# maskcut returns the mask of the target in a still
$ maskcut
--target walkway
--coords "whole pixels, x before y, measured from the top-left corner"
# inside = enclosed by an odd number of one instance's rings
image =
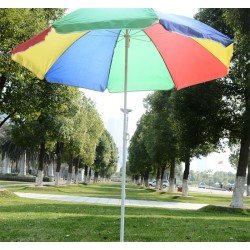
[[[76,196],[68,196],[62,195],[48,194],[26,193],[16,192],[14,193],[20,197],[37,199],[54,200],[68,202],[83,202],[96,204],[117,205],[121,205],[121,199],[107,198],[88,197]],[[171,202],[150,201],[140,200],[130,200],[126,199],[125,201],[125,205],[128,206],[140,206],[159,207],[164,208],[179,209],[183,209],[196,210],[201,208],[205,206],[207,206],[207,204],[195,204],[191,203]]]

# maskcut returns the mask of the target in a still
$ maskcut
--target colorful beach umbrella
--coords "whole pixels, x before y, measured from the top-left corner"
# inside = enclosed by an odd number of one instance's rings
[[[225,76],[229,71],[229,66],[233,51],[233,40],[209,26],[191,18],[169,14],[164,14],[151,9],[79,9],[69,14],[57,21],[49,28],[15,48],[12,52],[12,59],[30,70],[40,79],[45,79],[50,82],[64,84],[97,91],[124,92],[123,168],[122,184],[121,225],[120,240],[124,241],[124,214],[127,136],[127,91],[143,91],[166,90],[174,88],[180,89]]]
[[[124,91],[124,62],[125,52],[124,48],[125,30],[129,29],[129,38],[128,91],[155,90],[167,90],[175,87],[179,89],[189,86],[225,76],[228,72],[229,65],[233,49],[233,40],[210,27],[200,22],[190,18],[156,12],[152,9],[79,9],[58,20],[49,28],[13,50],[12,59],[26,67],[41,79],[45,79],[50,82],[59,83],[100,91],[119,92]]]

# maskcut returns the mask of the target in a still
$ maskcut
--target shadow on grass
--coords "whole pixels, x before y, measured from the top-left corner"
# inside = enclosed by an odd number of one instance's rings
[[[219,206],[209,205],[204,207],[203,207],[199,209],[199,211],[206,212],[214,212],[229,213],[245,215],[250,216],[250,208],[236,208],[228,206]]]

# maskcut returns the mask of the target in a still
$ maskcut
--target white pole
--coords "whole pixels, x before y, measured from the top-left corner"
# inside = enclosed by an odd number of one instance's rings
[[[126,195],[125,191],[126,179],[126,161],[127,141],[127,93],[127,86],[128,66],[128,58],[129,38],[129,34],[127,29],[126,28],[125,41],[125,71],[124,90],[124,118],[123,123],[124,121],[123,128],[123,150],[122,177],[122,182],[121,201],[121,215],[120,234],[120,242],[124,242],[124,226],[125,206],[125,199]]]

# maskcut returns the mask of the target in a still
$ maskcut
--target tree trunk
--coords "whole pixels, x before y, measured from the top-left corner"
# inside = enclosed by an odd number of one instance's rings
[[[63,145],[65,145],[61,142],[57,142],[56,145],[56,166],[55,181],[55,185],[59,185],[60,183],[60,178],[61,162],[61,158],[63,149]]]
[[[75,165],[75,172],[74,183],[77,184],[78,184],[78,166],[79,162],[76,167]]]
[[[237,169],[235,187],[234,187],[232,199],[231,206],[240,208],[243,207],[243,197],[245,189],[244,187],[246,179],[246,171],[248,163],[249,152],[250,142],[250,95],[249,95],[246,102],[246,109],[244,115],[245,118],[241,137],[241,144],[239,160]]]
[[[102,180],[103,181],[105,177],[105,171],[103,167],[102,166],[99,172],[99,173],[98,177],[100,174],[100,176]]]
[[[141,185],[142,181],[142,179],[141,175],[138,175],[138,181],[137,185]]]
[[[182,196],[186,197],[187,195],[188,197],[188,179],[190,167],[190,159],[188,156],[185,161],[185,168],[183,176],[182,191]]]
[[[170,164],[170,168],[169,183],[168,192],[173,193],[175,190],[175,159],[174,156],[171,160]]]
[[[67,180],[66,184],[69,185],[71,184],[72,178],[72,173],[68,172]]]
[[[149,187],[149,173],[147,173],[149,172],[145,173],[144,178],[144,183],[145,187]]]
[[[6,153],[5,153],[3,161],[3,174],[11,173],[10,168],[10,161]]]
[[[160,167],[157,168],[156,181],[156,187],[154,188],[159,189],[160,187]]]
[[[244,184],[245,186],[246,177],[236,176],[235,185],[234,187],[232,201],[230,205],[232,207],[238,208],[242,208],[243,206],[243,196],[245,189]]]
[[[161,177],[160,182],[160,186],[159,190],[162,190],[163,188],[163,180],[164,176],[165,166],[162,166],[161,169],[161,175],[160,179]]]
[[[87,177],[88,175],[88,166],[85,166],[84,171],[84,183],[87,183],[88,181]]]
[[[45,149],[45,142],[44,142],[40,144],[39,159],[38,166],[38,170],[43,171],[44,167],[44,163]]]
[[[135,184],[137,185],[139,182],[139,175],[135,175]]]
[[[3,73],[0,77],[0,95],[2,95],[4,87],[6,82],[6,78],[4,74]]]
[[[83,170],[84,169],[80,168],[80,175],[78,175],[78,181],[83,182]]]
[[[3,159],[0,158],[1,160],[0,170],[0,174],[3,173]],[[0,156],[1,156],[1,155],[0,154]]]
[[[94,176],[94,183],[97,183],[98,181],[99,172],[95,171]]]
[[[70,185],[71,183],[72,178],[73,166],[73,158],[74,157],[70,156],[69,166],[68,170],[67,185]]]
[[[79,172],[75,173],[74,183],[77,184],[79,183],[78,178],[79,177],[78,173]]]
[[[246,192],[246,196],[250,196],[250,185],[248,184],[247,183]]]
[[[16,163],[15,172],[16,174],[18,171],[18,166],[19,160],[16,160],[15,163]]]
[[[50,177],[54,177],[54,168],[53,161],[51,161],[48,166],[48,176]]]
[[[38,161],[39,159],[38,166],[38,171],[37,184],[38,186],[42,186],[43,185],[42,181],[43,183],[43,174],[44,164],[45,148],[45,142],[42,142],[40,145],[39,157]]]
[[[247,182],[247,186],[246,195],[249,196],[250,196],[250,154],[249,152],[248,161],[248,167]]]
[[[144,176],[141,176],[140,186],[141,184],[141,186],[145,186]]]
[[[19,174],[22,175],[26,175],[26,171],[27,167],[26,162],[26,151],[21,157],[20,168],[20,170]]]
[[[170,178],[169,181],[168,192],[170,193],[174,193],[175,191],[175,179],[174,178]]]
[[[55,185],[59,185],[60,183],[60,172],[56,172],[55,175]]]
[[[43,170],[38,170],[37,182],[36,185],[39,186],[43,186]]]
[[[91,181],[91,168],[89,168],[88,182],[89,184]]]
[[[188,195],[188,181],[185,179],[183,179],[182,188],[182,195],[183,197],[187,197]]]

